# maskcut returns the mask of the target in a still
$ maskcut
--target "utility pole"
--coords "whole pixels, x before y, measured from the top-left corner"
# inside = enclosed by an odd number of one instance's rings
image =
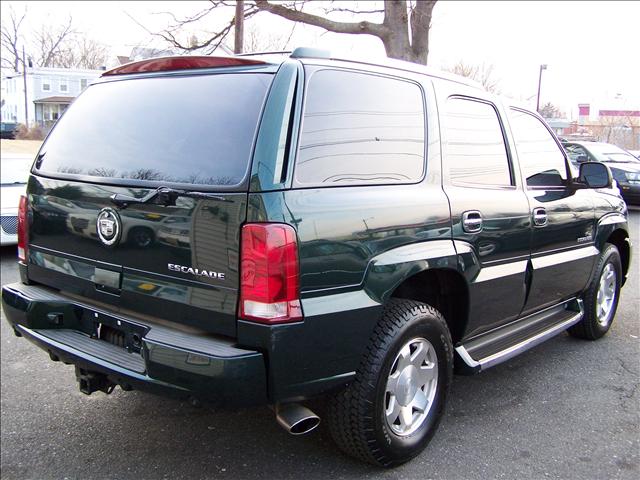
[[[539,77],[538,86],[537,97],[536,112],[540,113],[539,112],[540,110],[540,99],[541,83],[542,71],[547,69],[547,65],[546,64],[542,64],[541,66],[540,64]]]
[[[25,124],[28,129],[29,127],[28,107],[27,88],[27,65],[26,61],[25,48],[23,44],[23,76],[24,96],[25,118]]]
[[[244,24],[244,0],[236,0],[235,21],[235,32],[234,53],[238,54],[243,53]]]

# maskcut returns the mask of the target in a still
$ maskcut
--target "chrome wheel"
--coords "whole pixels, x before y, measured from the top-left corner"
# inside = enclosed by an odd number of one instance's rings
[[[398,436],[407,436],[416,431],[424,422],[432,406],[436,394],[438,379],[438,364],[436,352],[432,344],[424,338],[414,338],[406,343],[400,350],[394,361],[387,381],[385,393],[385,415],[388,427]]]
[[[607,263],[602,272],[599,283],[596,300],[596,314],[598,323],[602,326],[608,325],[611,320],[614,308],[616,297],[617,280],[615,268],[611,263]]]

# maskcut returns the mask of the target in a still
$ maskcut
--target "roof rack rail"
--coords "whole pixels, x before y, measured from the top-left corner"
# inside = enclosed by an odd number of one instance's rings
[[[331,52],[328,50],[309,47],[299,47],[295,48],[291,54],[291,58],[319,58],[328,59],[332,58]]]
[[[290,50],[284,50],[282,51],[275,51],[253,52],[248,52],[244,53],[234,54],[234,56],[252,56],[269,55],[286,54],[290,54],[293,52]]]

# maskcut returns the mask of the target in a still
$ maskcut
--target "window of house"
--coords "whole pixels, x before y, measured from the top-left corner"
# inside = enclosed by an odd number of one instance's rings
[[[49,80],[42,79],[42,91],[51,91],[51,84]]]
[[[80,81],[80,86],[81,90],[84,90],[88,85],[88,79],[82,78]]]
[[[60,92],[68,92],[68,81],[65,79],[61,79],[59,84],[59,88]]]
[[[552,135],[539,119],[532,115],[521,110],[511,109],[510,114],[510,123],[520,164],[528,186],[564,186],[567,180],[567,167],[563,152],[554,139]]]
[[[497,111],[491,104],[464,98],[454,97],[447,101],[446,108],[443,116],[445,156],[445,161],[448,166],[451,183],[476,185],[497,186],[512,186],[512,178],[508,153]]]
[[[334,70],[321,70],[312,75],[309,84],[299,149],[295,169],[295,180],[298,185],[305,186],[385,184],[410,183],[419,181],[423,177],[425,132],[424,107],[421,89],[416,84],[406,81],[360,73]]]

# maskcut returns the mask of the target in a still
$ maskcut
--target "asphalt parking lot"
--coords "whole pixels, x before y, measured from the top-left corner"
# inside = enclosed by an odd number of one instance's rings
[[[51,362],[46,354],[25,340],[14,337],[3,317],[1,324],[1,478],[6,479],[112,479],[297,478],[489,479],[493,478],[640,479],[640,400],[639,387],[640,353],[640,293],[639,280],[640,210],[631,213],[631,229],[636,250],[630,280],[624,289],[615,322],[608,336],[597,342],[580,341],[563,334],[514,359],[475,377],[455,377],[447,416],[429,447],[415,460],[392,471],[379,470],[344,457],[333,445],[324,427],[304,437],[291,437],[276,424],[272,412],[266,408],[219,413],[138,392],[84,395],[77,390],[73,367]],[[1,249],[1,284],[18,281],[14,248]]]

